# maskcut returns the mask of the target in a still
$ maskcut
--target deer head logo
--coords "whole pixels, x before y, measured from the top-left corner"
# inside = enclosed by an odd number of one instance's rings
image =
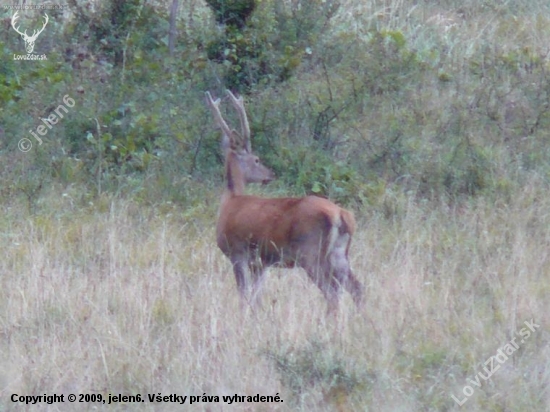
[[[19,29],[15,24],[19,16],[17,10],[11,20],[11,24],[14,30],[19,34],[20,34],[25,42],[25,46],[26,50],[29,54],[33,52],[36,40],[39,34],[43,31],[49,20],[48,14],[45,14],[44,22],[43,27],[39,30],[34,30],[32,36],[27,35],[26,30],[22,33]]]

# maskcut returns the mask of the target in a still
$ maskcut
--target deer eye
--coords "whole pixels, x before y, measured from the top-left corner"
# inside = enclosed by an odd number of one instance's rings
[[[259,158],[255,158],[255,163],[258,164],[260,163]]]

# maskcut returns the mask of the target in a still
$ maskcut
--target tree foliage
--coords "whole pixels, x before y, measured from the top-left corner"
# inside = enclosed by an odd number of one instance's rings
[[[59,41],[52,42],[42,35],[36,47],[49,55],[47,61],[26,64],[8,59],[0,66],[0,99],[4,150],[16,150],[17,142],[40,124],[68,93],[77,105],[42,139],[40,164],[49,180],[86,183],[97,190],[148,190],[156,196],[181,197],[177,182],[219,182],[222,176],[218,134],[202,101],[205,89],[219,96],[227,88],[245,95],[254,139],[254,150],[278,173],[281,192],[313,193],[345,203],[382,205],[389,191],[401,190],[423,198],[461,199],[470,196],[507,194],[529,172],[549,176],[549,118],[550,91],[546,51],[528,44],[528,31],[519,32],[518,44],[502,43],[517,20],[501,17],[492,37],[481,37],[468,49],[449,48],[454,25],[443,31],[412,9],[408,23],[424,18],[416,31],[397,25],[384,14],[353,30],[339,3],[333,0],[253,1],[211,1],[200,11],[183,8],[178,21],[179,34],[173,56],[168,53],[167,42],[169,28],[167,7],[140,0],[110,0],[91,7],[85,2],[71,0],[72,16],[58,14],[47,35]],[[0,48],[6,56],[21,47],[15,35],[2,38]],[[543,18],[537,16],[536,27],[541,35],[549,34]]]

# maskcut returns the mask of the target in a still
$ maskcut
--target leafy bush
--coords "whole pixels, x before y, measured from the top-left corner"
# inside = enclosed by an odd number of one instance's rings
[[[100,5],[98,11],[90,12],[88,8],[83,7],[73,0],[71,4],[76,12],[76,17],[72,25],[67,27],[66,34],[71,37],[72,46],[66,50],[71,57],[76,53],[98,55],[102,59],[108,61],[116,67],[121,67],[129,60],[135,51],[140,49],[150,51],[165,47],[162,41],[163,34],[167,29],[166,20],[161,11],[148,4],[143,4],[142,0],[111,0]]]
[[[223,33],[206,45],[207,55],[210,60],[219,64],[226,87],[243,93],[251,91],[258,85],[267,85],[287,81],[301,62],[306,50],[310,49],[327,29],[328,23],[338,9],[338,3],[334,1],[308,0],[298,0],[288,3],[272,0],[256,2],[250,0],[230,1],[212,1],[208,3],[213,10],[217,22],[224,25]]]
[[[257,0],[206,0],[207,5],[212,9],[217,23],[221,25],[225,25],[234,27],[238,29],[242,29],[257,5]]]

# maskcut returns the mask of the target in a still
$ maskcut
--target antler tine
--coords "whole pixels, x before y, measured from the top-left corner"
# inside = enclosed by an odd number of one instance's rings
[[[242,135],[246,149],[250,154],[251,152],[250,127],[244,105],[244,101],[242,95],[237,98],[230,90],[226,90],[226,94],[227,93],[233,105],[237,110],[241,126]]]
[[[223,118],[219,108],[220,102],[220,98],[214,100],[208,90],[205,94],[207,103],[210,108],[214,118],[216,124],[222,131],[222,147],[225,151],[230,145],[230,137],[232,134],[231,130]]]
[[[240,152],[250,152],[246,144],[246,140],[236,131],[229,128],[220,111],[219,104],[220,106],[220,99],[213,100],[210,93],[206,91],[206,100],[213,114],[217,126],[221,128],[222,132],[222,136],[221,147],[223,152],[226,152],[230,149]]]

